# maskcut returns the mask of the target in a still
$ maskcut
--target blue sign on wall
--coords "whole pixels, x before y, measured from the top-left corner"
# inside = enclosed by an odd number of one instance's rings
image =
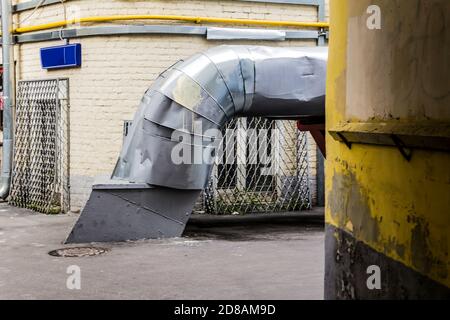
[[[40,50],[41,60],[41,64],[43,69],[51,69],[72,68],[81,66],[81,44],[70,44],[66,45],[56,46],[51,47],[41,48]]]

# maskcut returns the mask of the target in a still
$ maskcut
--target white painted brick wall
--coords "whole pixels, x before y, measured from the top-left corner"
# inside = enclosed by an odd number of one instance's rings
[[[317,21],[317,8],[310,6],[305,6],[286,4],[274,4],[253,2],[237,1],[197,0],[188,1],[174,0],[148,0],[144,1],[114,0],[70,0],[65,5],[67,13],[80,11],[81,16],[106,15],[135,14],[163,14],[178,15],[211,16],[229,18],[237,18],[279,20]],[[50,7],[44,7],[37,12],[32,18],[26,21],[25,25],[47,22],[63,18],[64,10],[62,5],[54,5]],[[24,12],[21,18],[28,16],[29,12]],[[21,0],[20,2],[25,2],[29,0]]]
[[[21,45],[17,56],[18,64],[18,79],[35,79],[65,77],[70,78],[70,136],[71,208],[76,211],[83,206],[89,194],[94,175],[109,175],[114,168],[122,143],[122,135],[123,121],[131,119],[144,92],[160,72],[180,59],[221,43],[208,41],[198,36],[181,36],[150,35],[146,36],[128,36],[96,37],[71,40],[83,45],[83,68],[77,69],[46,71],[41,69],[39,57],[39,49],[44,46],[59,45],[61,41],[25,44]],[[79,6],[82,16],[93,15],[126,14],[170,14],[216,16],[221,17],[317,21],[317,10],[312,7],[231,1],[180,1],[176,0],[164,1],[152,1],[85,0],[81,1],[71,1],[66,4]],[[40,9],[26,24],[35,24],[63,19],[63,12],[61,4]],[[232,43],[286,46],[298,46],[315,45],[315,41],[299,41],[265,42],[248,41]],[[310,173],[315,176],[315,146],[312,142],[310,148],[311,160]],[[311,184],[314,190],[315,177]]]

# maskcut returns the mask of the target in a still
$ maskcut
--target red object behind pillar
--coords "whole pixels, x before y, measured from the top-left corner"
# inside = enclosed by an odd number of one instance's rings
[[[309,131],[322,153],[325,159],[326,158],[326,154],[325,133],[325,124],[302,124],[300,120],[298,121],[297,122],[297,126],[299,130],[305,132],[305,131]]]

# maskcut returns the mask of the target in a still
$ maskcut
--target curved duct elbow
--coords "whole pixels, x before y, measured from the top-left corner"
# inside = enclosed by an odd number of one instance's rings
[[[193,56],[185,61],[180,61],[161,74],[142,99],[139,109],[134,118],[130,132],[125,141],[120,157],[113,174],[113,179],[121,179],[129,181],[179,189],[199,190],[204,188],[210,175],[214,154],[213,150],[218,137],[208,133],[222,128],[230,120],[235,117],[254,116],[283,119],[297,119],[302,118],[323,119],[325,112],[325,87],[327,56],[327,48],[322,47],[302,48],[275,48],[251,46],[221,46]],[[179,164],[172,157],[180,148],[185,150],[191,150],[181,156],[188,160]],[[209,155],[207,160],[202,158],[205,154]]]

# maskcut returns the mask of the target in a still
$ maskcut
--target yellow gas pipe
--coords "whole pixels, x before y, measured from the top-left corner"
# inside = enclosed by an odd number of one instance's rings
[[[219,18],[215,17],[201,17],[189,16],[167,15],[112,15],[110,16],[96,16],[65,20],[30,26],[19,27],[14,29],[14,33],[25,33],[45,30],[67,26],[80,23],[88,23],[107,22],[129,20],[160,20],[193,22],[198,24],[203,23],[235,24],[242,25],[251,25],[285,27],[297,27],[320,28],[328,28],[330,23],[324,22],[307,22],[285,21],[264,20],[246,19]]]

